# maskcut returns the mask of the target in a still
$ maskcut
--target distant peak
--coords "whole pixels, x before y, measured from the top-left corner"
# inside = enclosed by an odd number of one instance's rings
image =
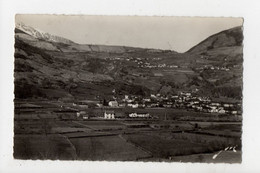
[[[19,23],[16,23],[16,28],[38,39],[40,39],[45,40],[51,42],[58,42],[68,44],[75,43],[70,40],[62,37],[53,35],[43,31],[41,31],[38,29],[36,29],[21,22],[17,22]]]

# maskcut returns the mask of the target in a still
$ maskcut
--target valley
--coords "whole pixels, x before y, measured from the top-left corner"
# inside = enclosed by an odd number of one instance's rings
[[[237,27],[226,30],[211,36],[184,53],[179,53],[172,50],[166,50],[120,46],[79,44],[64,38],[45,33],[20,23],[15,30],[14,92],[15,96],[14,103],[14,159],[86,160],[129,161],[202,162],[217,163],[241,163],[241,155],[242,115],[243,63],[242,27]]]

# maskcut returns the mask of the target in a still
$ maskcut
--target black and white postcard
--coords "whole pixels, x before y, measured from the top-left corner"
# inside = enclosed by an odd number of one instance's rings
[[[152,17],[65,15],[28,15],[18,14],[15,19],[16,24],[14,30],[15,39],[14,94],[14,151],[13,155],[15,159],[111,161],[174,162],[231,163],[241,163],[242,144],[241,140],[243,112],[242,106],[243,70],[243,18],[163,17]]]

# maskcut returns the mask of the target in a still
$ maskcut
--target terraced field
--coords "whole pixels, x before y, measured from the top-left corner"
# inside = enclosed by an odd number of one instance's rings
[[[203,121],[198,121],[198,119],[204,119],[214,120],[214,117],[196,112],[191,112],[179,109],[140,109],[140,111],[145,111],[160,117],[157,119],[134,119],[125,118],[113,120],[106,120],[99,117],[94,117],[87,120],[78,119],[66,120],[62,120],[56,115],[55,111],[60,109],[57,102],[48,103],[45,101],[34,103],[31,101],[29,105],[31,109],[17,109],[14,121],[14,158],[19,159],[39,159],[43,160],[48,159],[57,160],[96,160],[119,161],[179,161],[222,162],[240,162],[241,158],[241,122]],[[236,153],[226,151],[219,155],[217,159],[210,159],[216,153],[227,147],[236,147]],[[197,121],[182,120],[183,117],[195,117]],[[113,109],[116,111],[130,112],[134,109]],[[95,113],[102,113],[100,109],[89,110]],[[15,105],[18,107],[25,104],[21,103]],[[64,103],[63,106],[69,106],[69,103]],[[165,112],[168,116],[165,120]],[[42,105],[40,106],[32,106],[33,105]]]
[[[124,135],[124,137],[127,141],[136,145],[149,151],[153,154],[154,157],[163,158],[167,158],[174,155],[188,155],[194,153],[199,153],[204,152],[208,149],[207,148],[205,144],[201,144],[190,142],[185,140],[177,139],[169,139],[161,138],[161,137],[150,134],[135,134],[131,135]]]
[[[143,150],[134,146],[134,145],[128,143],[119,137],[117,136],[109,136],[107,137],[102,137],[80,138],[76,138],[70,139],[76,149],[78,157],[78,160],[97,160],[117,161],[119,160],[124,161],[139,160],[137,159],[147,158],[151,157],[151,155]]]

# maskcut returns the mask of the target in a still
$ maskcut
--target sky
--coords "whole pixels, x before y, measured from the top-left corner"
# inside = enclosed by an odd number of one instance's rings
[[[162,49],[167,50],[173,50],[179,52],[184,52],[210,36],[221,31],[243,25],[243,18],[224,18],[188,17],[157,17],[123,16],[98,16],[76,15],[42,15],[20,14],[16,16],[16,23],[21,22],[38,30],[69,39],[77,43],[82,44],[116,45],[137,47]]]

